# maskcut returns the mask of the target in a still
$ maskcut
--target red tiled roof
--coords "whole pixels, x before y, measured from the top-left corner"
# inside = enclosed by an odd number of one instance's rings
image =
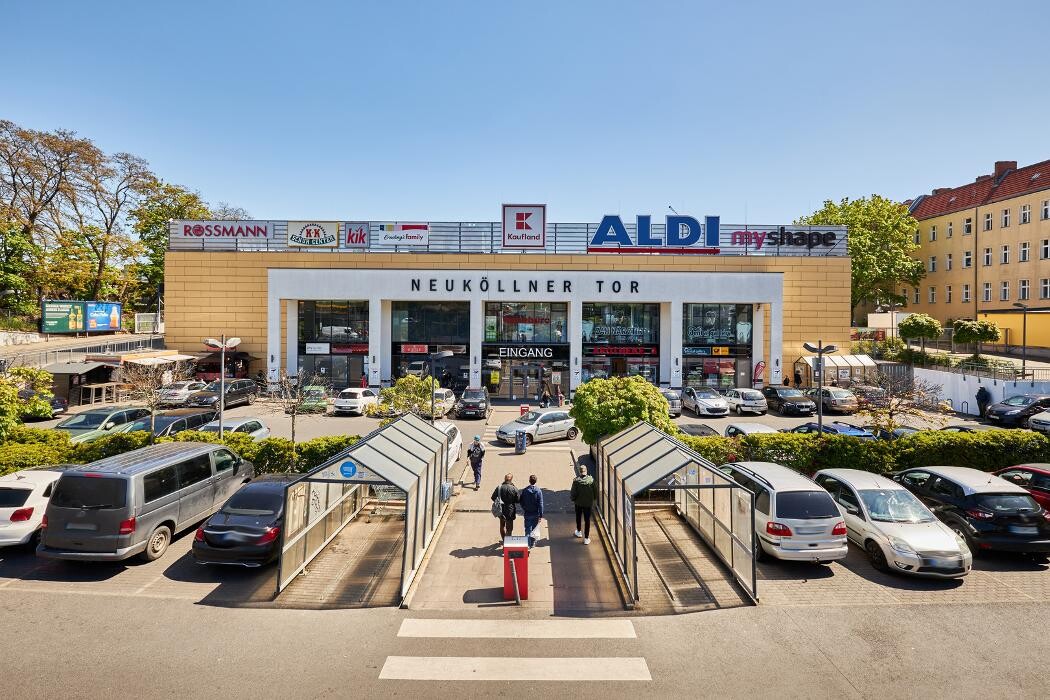
[[[1008,171],[997,184],[994,177],[985,177],[978,181],[954,188],[948,188],[935,194],[915,198],[911,214],[917,219],[922,220],[960,211],[1030,193],[1050,189],[1050,159],[1039,163]]]

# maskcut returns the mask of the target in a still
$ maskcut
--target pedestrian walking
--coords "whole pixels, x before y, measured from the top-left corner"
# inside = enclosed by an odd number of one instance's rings
[[[802,387],[802,375],[799,370],[795,370],[794,375],[794,383],[796,387]]]
[[[589,534],[592,508],[597,498],[597,484],[592,476],[588,475],[586,466],[580,466],[579,471],[579,476],[574,479],[571,488],[570,495],[575,507],[576,525],[575,538],[583,537],[585,546],[590,544]]]
[[[362,374],[360,381],[360,387],[363,388],[367,388],[368,386],[368,382],[367,375],[363,373]]]
[[[992,393],[982,384],[976,394],[976,399],[980,417],[985,417],[988,406],[992,403]]]
[[[528,486],[520,491],[519,500],[523,513],[525,534],[530,549],[535,545],[536,539],[534,534],[543,516],[543,496],[542,491],[537,485],[537,475],[530,475]]]
[[[481,441],[480,436],[475,435],[472,443],[467,452],[468,459],[473,472],[475,491],[479,490],[482,475],[483,461],[485,453],[485,448]]]
[[[513,475],[509,473],[505,475],[504,482],[495,488],[491,497],[494,504],[494,513],[499,513],[501,542],[507,537],[512,535],[514,521],[516,517],[517,507],[520,497],[518,489],[513,483]]]

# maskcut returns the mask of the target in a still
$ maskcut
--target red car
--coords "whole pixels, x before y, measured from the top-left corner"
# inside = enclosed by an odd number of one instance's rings
[[[1050,464],[1044,463],[1034,463],[1014,466],[994,472],[998,476],[1018,485],[1030,492],[1034,499],[1046,510],[1050,510]]]

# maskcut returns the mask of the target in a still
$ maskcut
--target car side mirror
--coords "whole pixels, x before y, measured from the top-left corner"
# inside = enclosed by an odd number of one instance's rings
[[[110,421],[106,423],[102,426],[104,431],[105,430],[110,430],[117,425],[116,424],[115,422]]]
[[[850,504],[844,504],[843,506],[845,511],[851,515],[859,516],[860,512],[859,508],[857,506]]]

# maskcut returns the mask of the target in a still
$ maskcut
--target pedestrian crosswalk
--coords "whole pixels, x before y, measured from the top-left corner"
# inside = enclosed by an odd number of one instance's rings
[[[379,675],[384,680],[447,681],[542,681],[546,682],[571,681],[652,681],[646,658],[639,656],[577,657],[554,656],[514,657],[486,656],[399,656],[387,656]],[[527,620],[485,619],[428,619],[403,619],[397,637],[409,639],[425,639],[430,638],[472,640],[478,639],[551,640],[632,640],[637,639],[633,623],[625,619],[549,619]],[[538,641],[531,648],[540,650]]]

